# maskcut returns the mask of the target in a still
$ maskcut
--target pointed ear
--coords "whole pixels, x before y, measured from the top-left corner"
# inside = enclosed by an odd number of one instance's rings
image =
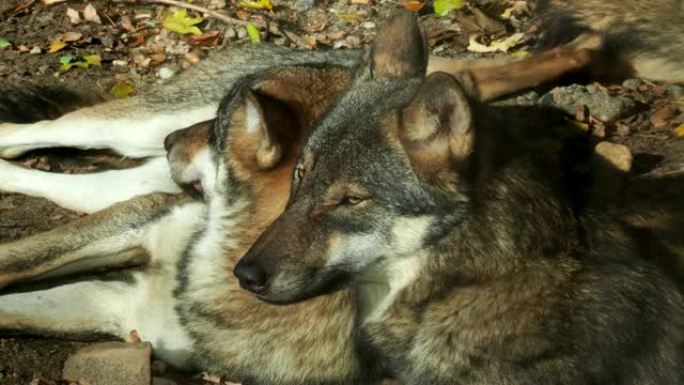
[[[278,165],[288,151],[292,150],[293,144],[299,134],[297,127],[297,119],[283,103],[268,97],[246,89],[238,106],[233,113],[228,130],[227,156],[241,165],[245,169],[254,171],[270,169]]]
[[[426,79],[411,103],[403,112],[399,137],[417,171],[435,177],[441,178],[443,171],[448,173],[450,166],[457,162],[467,159],[473,150],[473,116],[468,100],[460,84],[450,75],[443,73],[434,73]]]
[[[400,10],[395,12],[379,30],[372,46],[371,57],[371,73],[373,78],[393,78],[414,77],[424,75],[427,67],[428,57],[427,41],[421,28],[416,19],[409,11]]]

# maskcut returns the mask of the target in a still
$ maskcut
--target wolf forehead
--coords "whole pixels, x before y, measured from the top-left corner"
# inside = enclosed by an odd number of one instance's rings
[[[420,87],[421,79],[383,79],[377,80],[373,79],[357,82],[318,125],[316,126],[305,145],[305,151],[310,152],[327,147],[334,146],[340,149],[355,142],[365,146],[372,146],[373,142],[363,142],[364,139],[369,139],[377,135],[382,128],[384,119],[390,113],[407,105]]]

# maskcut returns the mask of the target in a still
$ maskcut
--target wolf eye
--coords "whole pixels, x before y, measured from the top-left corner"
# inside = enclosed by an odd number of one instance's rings
[[[300,183],[303,178],[304,178],[305,172],[304,168],[300,167],[297,167],[295,170],[295,174],[296,178]]]
[[[351,195],[347,195],[342,198],[342,199],[339,204],[341,205],[352,206],[357,205],[368,199],[363,197]]]

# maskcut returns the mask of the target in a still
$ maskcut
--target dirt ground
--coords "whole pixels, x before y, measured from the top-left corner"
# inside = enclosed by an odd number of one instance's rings
[[[1,0],[0,5],[0,38],[9,41],[10,47],[0,48],[0,85],[34,83],[66,86],[86,94],[95,94],[105,99],[141,93],[173,74],[190,67],[212,50],[227,49],[253,43],[243,26],[208,18],[199,24],[202,34],[195,38],[171,32],[162,27],[162,20],[169,11],[169,6],[142,2],[122,2],[102,0],[69,0],[46,6],[44,0]],[[236,18],[270,23],[269,33],[261,38],[270,43],[298,48],[354,48],[372,40],[377,25],[388,12],[400,4],[409,7],[418,2],[382,2],[378,0],[298,1],[273,1],[273,10],[267,11],[239,7],[235,0],[194,0],[194,4],[217,10]],[[659,84],[637,83],[607,87],[610,94],[623,94],[637,101],[638,108],[619,121],[604,125],[587,117],[585,123],[593,135],[628,145],[636,156],[635,173],[662,172],[684,168],[684,142],[672,131],[684,122],[684,102],[680,90]],[[507,6],[492,5],[493,1],[480,1],[478,8],[473,1],[464,9],[444,17],[436,16],[429,4],[417,11],[426,27],[433,54],[448,56],[492,56],[500,53],[485,54],[468,51],[469,38],[476,36],[484,44],[511,36],[515,32],[524,32],[530,41],[520,43],[514,50],[522,51],[530,48],[534,39],[524,1],[509,1],[507,5],[515,5],[512,20],[499,18]],[[62,365],[67,356],[88,343],[37,339],[9,338],[0,340],[0,385],[49,384],[60,378]],[[65,210],[45,200],[12,194],[0,194],[0,243],[15,240],[62,225],[82,215]],[[27,155],[17,161],[26,166],[54,172],[89,172],[122,164],[114,157],[79,157],[74,161],[73,152],[38,151]],[[63,70],[59,61],[69,55],[71,63],[83,61],[86,56],[99,55],[99,65]],[[95,9],[101,22],[86,20],[83,12],[91,4]],[[77,12],[81,21],[76,23],[67,15]]]

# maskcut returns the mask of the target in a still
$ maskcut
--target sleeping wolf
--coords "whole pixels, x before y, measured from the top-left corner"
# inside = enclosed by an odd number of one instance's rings
[[[312,123],[332,102],[346,84],[346,72],[336,67],[299,66],[284,68],[256,79],[244,79],[236,83],[219,108],[217,121],[203,123],[170,135],[165,142],[174,179],[192,186],[200,183],[203,200],[194,200],[185,195],[151,194],[125,201],[46,233],[0,245],[0,286],[47,278],[30,286],[9,286],[0,296],[0,334],[16,333],[60,337],[126,336],[134,329],[154,346],[156,356],[182,368],[203,368],[249,384],[352,384],[358,375],[353,348],[351,292],[290,308],[274,307],[263,303],[241,290],[231,271],[237,261],[270,221],[281,212],[289,194],[291,173],[302,141]],[[87,201],[91,194],[121,185],[128,175],[155,176],[140,169],[111,171],[107,178],[97,174],[83,175],[87,183],[99,183],[97,190],[81,191],[82,184],[68,185],[69,178],[62,181],[61,190]],[[138,265],[109,276],[82,275],[104,267],[124,267]],[[34,192],[41,189],[41,183],[33,183]],[[82,274],[73,278],[63,276],[77,272]]]
[[[427,53],[425,41],[412,15],[398,14],[376,37],[370,58],[359,65],[363,69],[336,106],[322,118],[307,141],[295,169],[292,194],[285,212],[268,227],[234,269],[241,285],[266,302],[285,304],[298,303],[352,286],[357,290],[357,348],[362,368],[362,383],[376,383],[384,377],[393,377],[406,384],[684,384],[684,299],[676,284],[651,263],[645,262],[612,218],[571,202],[558,154],[542,152],[520,137],[530,124],[509,118],[511,111],[470,102],[458,82],[443,72],[425,76]]]

